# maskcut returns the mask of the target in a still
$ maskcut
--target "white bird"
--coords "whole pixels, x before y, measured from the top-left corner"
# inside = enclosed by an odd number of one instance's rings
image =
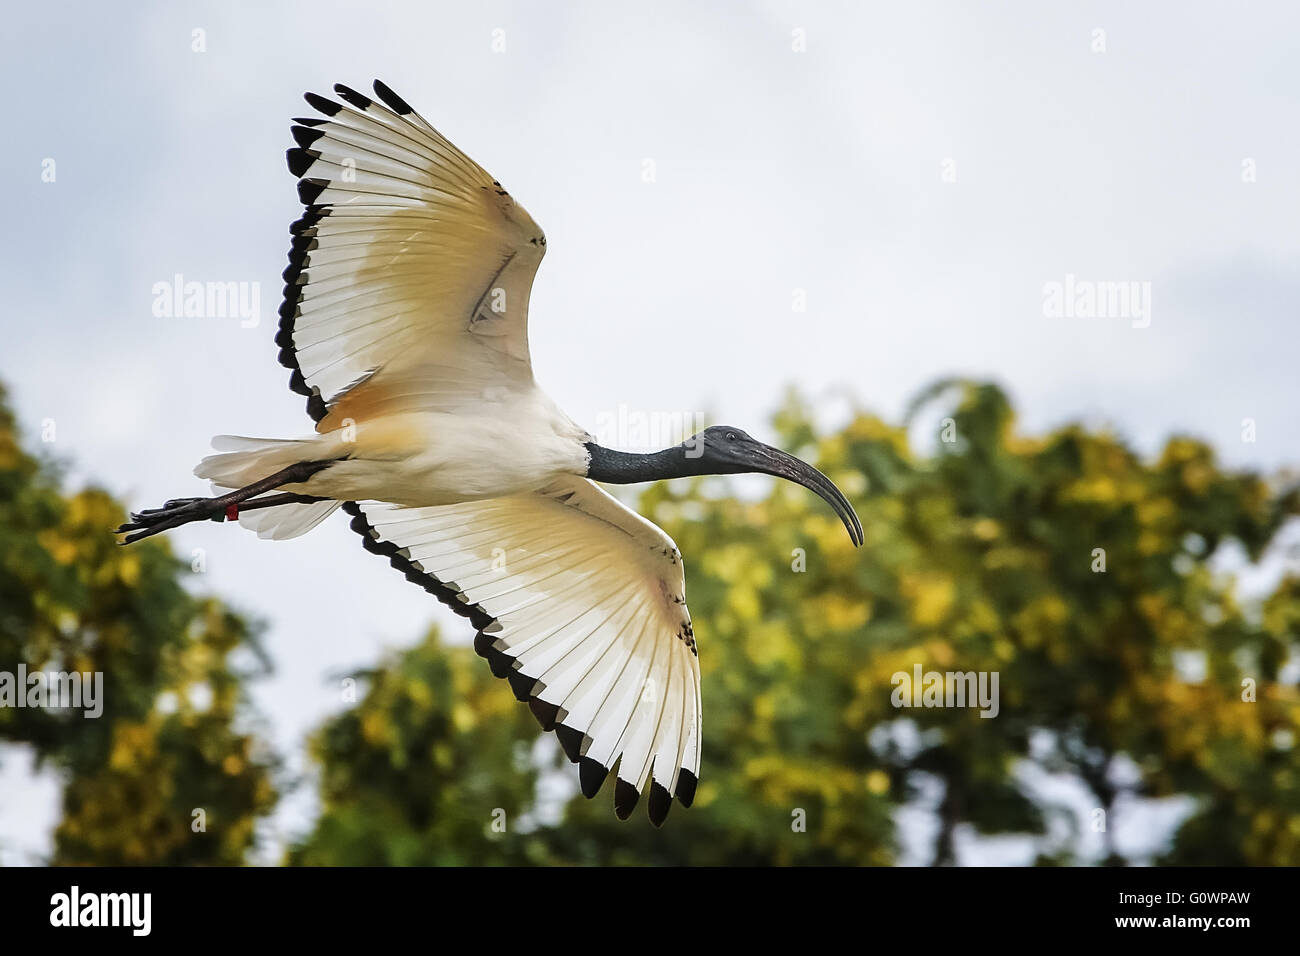
[[[650,780],[649,817],[660,826],[675,797],[688,807],[695,796],[701,757],[701,703],[696,641],[686,603],[681,553],[665,533],[592,483],[620,484],[695,475],[759,472],[799,482],[829,502],[860,546],[862,527],[844,495],[818,470],[729,426],[712,426],[678,446],[643,455],[603,448],[538,389],[531,366],[526,325],[531,285],[547,246],[542,230],[504,188],[378,80],[374,99],[336,84],[341,103],[308,93],[306,99],[324,118],[296,119],[287,158],[306,211],[290,228],[292,239],[277,343],[293,389],[305,395],[316,433],[298,441],[220,437],[194,472],[224,494],[179,500],[130,516],[125,544],[198,519],[234,520],[272,539],[300,536],[342,506],[369,548],[473,624],[476,648],[578,765],[582,792],[592,798],[616,763],[615,812],[626,820]]]

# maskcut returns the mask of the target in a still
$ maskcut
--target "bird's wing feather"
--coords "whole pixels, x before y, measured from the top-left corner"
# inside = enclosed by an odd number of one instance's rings
[[[278,341],[281,362],[293,371],[290,387],[308,397],[308,411],[319,424],[342,396],[358,390],[372,391],[366,405],[449,408],[481,398],[488,390],[524,386],[532,382],[527,336],[527,311],[532,281],[546,247],[541,230],[495,180],[377,80],[377,101],[338,84],[335,88],[343,104],[309,93],[306,100],[325,118],[297,120],[292,132],[299,145],[286,155],[307,210],[293,225]]]
[[[388,556],[392,564],[477,626],[476,649],[530,706],[544,728],[555,731],[570,760],[579,763],[583,793],[592,797],[617,761],[615,808],[622,818],[629,814],[649,778],[651,820],[661,823],[675,795],[686,806],[693,800],[700,759],[699,671],[693,630],[685,602],[681,556],[669,536],[584,478],[564,477],[538,493],[435,507],[403,508],[369,501],[345,506],[354,516],[353,528],[365,536],[368,549]]]

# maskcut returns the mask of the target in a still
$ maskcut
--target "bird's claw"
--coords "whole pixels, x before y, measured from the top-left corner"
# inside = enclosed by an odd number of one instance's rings
[[[128,544],[189,522],[206,518],[218,521],[225,519],[225,513],[212,499],[202,498],[169,499],[161,508],[145,509],[130,514],[130,521],[124,523],[116,529],[115,533],[129,535],[122,543]]]

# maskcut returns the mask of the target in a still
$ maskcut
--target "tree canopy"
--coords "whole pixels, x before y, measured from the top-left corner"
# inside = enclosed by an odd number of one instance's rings
[[[63,781],[62,816],[55,833],[53,862],[115,864],[242,863],[253,844],[255,821],[275,805],[271,751],[238,723],[249,716],[244,682],[256,674],[241,672],[231,660],[238,649],[265,663],[254,627],[213,598],[194,596],[183,586],[191,567],[173,557],[166,543],[120,548],[110,530],[124,518],[122,507],[101,490],[63,491],[58,467],[24,451],[4,392],[0,389],[0,673],[51,671],[102,674],[102,714],[92,718],[77,710],[0,706],[0,740],[31,745],[40,763],[56,767]]]
[[[737,496],[729,478],[693,479],[647,486],[633,504],[675,538],[686,559],[688,598],[699,639],[704,705],[704,759],[695,807],[673,809],[663,829],[614,819],[608,787],[591,802],[576,794],[576,774],[524,708],[469,648],[469,627],[444,639],[435,630],[365,674],[358,702],[320,727],[309,746],[319,772],[321,815],[285,853],[289,864],[889,864],[900,859],[899,808],[927,807],[934,824],[927,862],[955,863],[961,833],[1030,837],[1038,864],[1079,863],[1079,834],[1100,833],[1107,863],[1300,864],[1300,750],[1297,746],[1300,577],[1284,573],[1266,594],[1246,594],[1222,560],[1227,548],[1258,562],[1300,510],[1300,491],[1283,477],[1225,468],[1205,442],[1175,435],[1149,460],[1109,432],[1071,423],[1038,436],[1021,433],[1007,395],[991,383],[941,381],[916,398],[917,419],[890,424],[859,408],[840,429],[821,434],[809,406],[792,392],[774,418],[779,445],[814,462],[848,493],[864,523],[867,545],[855,552],[836,517],[804,489],[773,481],[759,496]],[[238,649],[259,649],[256,629],[212,598],[190,595],[186,567],[156,540],[123,550],[112,543],[121,508],[100,491],[63,492],[56,471],[22,451],[8,410],[0,418],[0,671],[14,663],[102,670],[108,692],[101,720],[0,707],[0,739],[28,742],[66,775],[55,859],[80,862],[233,862],[248,858],[256,820],[275,804],[275,758],[254,735]],[[898,707],[900,677],[920,672],[996,674],[997,707]],[[1182,797],[1191,808],[1154,859],[1132,858],[1113,834],[1131,798]],[[1086,814],[1027,786],[1027,771],[1068,777],[1090,795]],[[207,832],[192,832],[193,809],[207,808]],[[937,409],[937,434],[911,439]]]

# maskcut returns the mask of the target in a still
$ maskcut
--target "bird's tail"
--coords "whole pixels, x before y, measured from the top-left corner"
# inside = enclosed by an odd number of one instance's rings
[[[224,435],[213,438],[213,448],[219,453],[204,458],[194,469],[195,476],[210,480],[215,490],[226,491],[243,487],[298,462],[319,456],[319,440],[273,440]],[[289,504],[238,513],[240,525],[256,532],[259,537],[280,540],[299,536],[312,529],[337,509],[343,503],[334,499],[318,502]]]

